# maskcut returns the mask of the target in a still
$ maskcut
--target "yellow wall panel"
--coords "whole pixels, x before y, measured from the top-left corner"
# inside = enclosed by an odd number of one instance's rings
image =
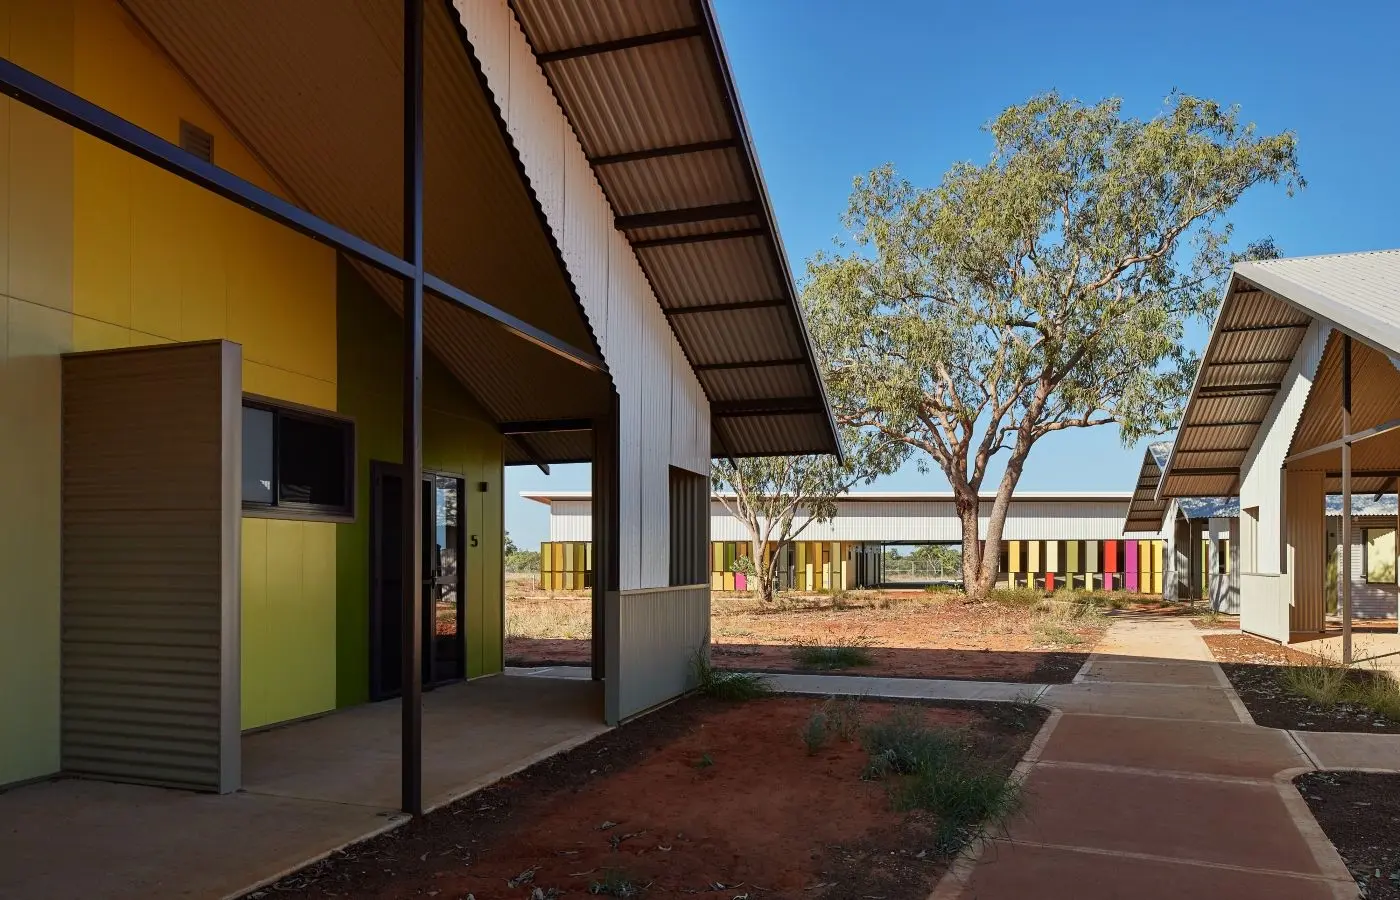
[[[5,99],[9,112],[9,155],[8,296],[62,310],[72,310],[74,191],[73,131],[67,126],[26,106]]]
[[[74,207],[74,244],[82,250],[74,258],[73,287],[73,308],[76,313],[92,319],[125,327],[131,322],[131,253],[130,156],[88,135],[74,134],[75,196],[82,199]]]
[[[1026,571],[1029,573],[1038,573],[1042,571],[1041,566],[1041,541],[1027,541],[1027,562]]]

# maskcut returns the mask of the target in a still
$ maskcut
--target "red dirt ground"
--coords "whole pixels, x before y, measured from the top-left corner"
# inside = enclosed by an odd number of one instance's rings
[[[808,698],[775,698],[736,705],[693,699],[674,704],[555,759],[275,886],[272,895],[375,897],[528,898],[537,887],[545,897],[585,897],[592,884],[615,872],[645,891],[644,896],[777,897],[925,897],[945,866],[929,848],[933,824],[926,814],[894,812],[884,784],[860,778],[868,757],[858,742],[832,737],[824,748],[810,756],[799,735],[820,701]],[[978,709],[861,703],[867,723],[888,716],[895,708],[913,710],[931,724],[971,729],[983,753],[1007,772],[1023,752],[1041,718],[1033,713],[1020,722]]]
[[[1041,682],[1069,681],[1102,632],[1102,624],[1071,621],[1047,623],[1025,607],[993,602],[965,604],[955,595],[931,595],[922,591],[857,592],[840,599],[819,595],[789,595],[768,606],[747,597],[715,594],[712,617],[713,659],[718,667],[771,672],[803,671],[793,660],[794,645],[858,643],[866,646],[873,664],[844,670],[848,674],[879,676]],[[586,665],[591,657],[587,640],[509,635],[505,643],[508,665]],[[510,602],[550,603],[539,597]],[[556,597],[554,604],[575,602]]]

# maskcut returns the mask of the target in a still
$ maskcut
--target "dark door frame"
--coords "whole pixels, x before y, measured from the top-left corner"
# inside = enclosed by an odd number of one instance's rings
[[[382,496],[382,484],[386,475],[402,479],[402,465],[374,459],[370,461],[369,544],[369,692],[372,702],[401,696],[401,690],[384,690],[385,661],[379,649],[379,636],[384,624],[382,594],[384,566],[382,557],[384,547],[381,512],[386,509]],[[458,483],[458,525],[456,539],[458,566],[457,574],[458,640],[462,671],[459,677],[437,680],[424,677],[424,688],[435,687],[465,679],[468,668],[466,632],[467,590],[467,542],[466,477],[460,473],[423,467],[419,481],[419,491],[437,477],[451,478]],[[424,670],[431,674],[435,655],[433,651],[435,632],[429,626],[435,624],[435,607],[430,594],[425,591],[423,602],[423,632],[421,636]],[[424,577],[428,541],[426,533],[422,546],[424,557],[418,567],[418,577],[426,590],[430,580]],[[422,513],[428,514],[431,509],[425,508]]]

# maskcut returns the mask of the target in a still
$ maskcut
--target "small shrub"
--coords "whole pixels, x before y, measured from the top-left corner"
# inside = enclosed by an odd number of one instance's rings
[[[1020,587],[1013,588],[993,588],[987,595],[990,601],[1013,607],[1028,608],[1033,607],[1044,599],[1044,593],[1040,588]]]
[[[799,666],[806,668],[830,670],[872,665],[874,661],[869,649],[875,642],[865,636],[861,635],[852,638],[842,637],[826,644],[800,642],[792,648],[793,657]]]
[[[1040,642],[1062,646],[1077,646],[1085,641],[1075,632],[1069,630],[1061,625],[1042,623],[1035,628],[1035,635]]]
[[[820,751],[825,744],[828,736],[828,728],[827,717],[823,711],[817,710],[810,716],[802,732],[802,739],[809,755],[814,755]]]
[[[967,735],[960,731],[927,727],[906,713],[898,713],[886,721],[866,728],[863,737],[870,758],[864,777],[878,780],[902,776],[890,791],[897,810],[923,809],[936,816],[935,851],[949,856],[956,853],[972,841],[1004,822],[1019,806],[1020,785],[1008,775],[987,766],[978,757]]]
[[[704,753],[692,764],[694,768],[702,770],[713,766],[714,762],[709,753]]]
[[[1333,705],[1344,699],[1347,683],[1347,668],[1332,660],[1319,658],[1314,662],[1291,665],[1284,669],[1281,678],[1284,687],[1293,694],[1323,705]]]
[[[825,715],[828,728],[836,734],[841,740],[850,741],[858,737],[864,718],[864,710],[858,698],[852,697],[841,698],[831,697],[825,702],[822,709]]]
[[[591,895],[603,895],[621,898],[629,898],[639,896],[642,890],[628,874],[618,869],[609,869],[604,872],[603,877],[590,883],[588,890]]]
[[[702,695],[720,700],[734,702],[751,700],[770,695],[773,691],[766,678],[758,674],[716,669],[703,650],[697,653],[693,662],[698,682],[698,690]]]
[[[1393,721],[1400,721],[1400,681],[1393,675],[1383,671],[1376,670],[1366,673],[1352,691],[1355,700],[1380,715]]]

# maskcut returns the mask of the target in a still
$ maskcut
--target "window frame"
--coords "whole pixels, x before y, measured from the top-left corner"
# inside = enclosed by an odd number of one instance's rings
[[[1400,531],[1394,526],[1367,526],[1356,529],[1359,533],[1361,554],[1361,567],[1364,578],[1363,583],[1370,585],[1397,585],[1396,574],[1400,572]],[[1371,574],[1371,532],[1390,532],[1392,536],[1392,577],[1388,579],[1372,579]]]
[[[244,392],[241,407],[267,411],[273,415],[272,440],[272,501],[267,504],[240,498],[242,514],[247,517],[341,523],[353,523],[356,519],[358,486],[356,463],[357,459],[357,431],[355,419],[332,411]],[[346,503],[335,506],[282,500],[280,496],[279,459],[280,421],[284,416],[320,425],[336,426],[344,436],[343,453]]]

